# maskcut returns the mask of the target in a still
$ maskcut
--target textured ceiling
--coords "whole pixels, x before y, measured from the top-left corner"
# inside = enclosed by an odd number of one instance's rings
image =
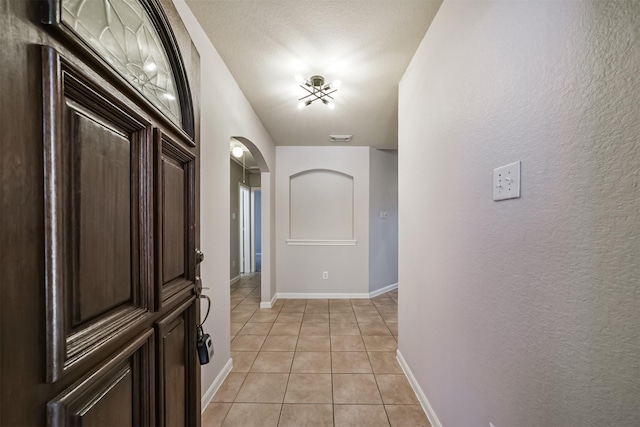
[[[256,112],[277,145],[336,145],[329,142],[329,134],[353,134],[353,142],[341,144],[391,148],[397,148],[397,111],[398,83],[441,4],[441,0],[364,0],[356,1],[258,0],[186,0]],[[294,79],[297,74],[307,78],[316,74],[324,75],[327,83],[340,79],[343,84],[335,95],[335,110],[330,110],[319,101],[301,110],[297,109],[298,99],[306,94]]]

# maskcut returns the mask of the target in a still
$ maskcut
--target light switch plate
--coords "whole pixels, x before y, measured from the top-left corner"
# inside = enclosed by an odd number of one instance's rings
[[[516,198],[520,198],[520,170],[521,162],[518,161],[513,163],[494,169],[493,174],[493,200],[496,201]]]

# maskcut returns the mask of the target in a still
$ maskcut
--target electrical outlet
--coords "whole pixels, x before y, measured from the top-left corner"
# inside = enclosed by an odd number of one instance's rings
[[[329,274],[328,271],[324,271],[322,274],[322,278],[325,280],[327,280],[329,278]]]
[[[380,211],[380,219],[388,219],[388,212],[386,211]]]
[[[520,168],[521,162],[517,160],[517,162],[494,169],[493,174],[493,200],[496,201],[516,198],[520,198]]]

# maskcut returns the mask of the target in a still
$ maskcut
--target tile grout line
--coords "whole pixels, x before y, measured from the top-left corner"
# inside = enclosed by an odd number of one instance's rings
[[[333,420],[334,427],[336,422],[336,406],[334,392],[334,380],[333,353],[334,351],[332,338],[333,334],[330,300],[329,299],[327,308],[329,319],[328,327],[329,331],[328,340],[329,338],[329,355],[331,382],[331,401],[333,416]],[[390,424],[390,417],[383,399],[379,384],[371,362],[371,354],[368,350],[364,342],[361,324],[355,311],[353,301],[349,302],[350,313],[354,316],[359,332],[358,337],[362,340],[371,372],[376,382],[376,386],[384,409],[387,422]],[[301,353],[297,351],[305,315],[311,314],[307,312],[309,300],[305,300],[302,314],[302,318],[296,339],[296,343],[292,359],[289,365],[287,385],[285,389],[278,418],[278,425],[282,420],[282,416],[284,408],[284,402],[289,385],[291,380],[293,363],[296,354]],[[264,353],[264,344],[275,324],[279,315],[285,307],[286,301],[278,308],[278,314],[274,320],[269,322],[271,326],[257,352],[256,357],[248,368],[247,377],[261,353]],[[375,307],[377,315],[383,320],[387,331],[394,339],[397,349],[397,338],[390,329],[388,322],[393,320],[393,314],[386,313],[390,320],[385,319],[378,305],[370,298],[371,304]],[[252,293],[255,292],[256,287],[254,286],[252,291],[245,295],[235,307],[234,305],[234,309],[246,302],[247,299],[252,297]],[[242,325],[235,337],[239,336],[239,332],[244,328],[251,318],[250,316]],[[390,302],[397,304],[397,301],[389,297]],[[230,411],[230,409],[222,420],[225,421]],[[256,314],[257,308],[252,311],[252,316]],[[237,393],[232,404],[232,406],[236,403]],[[343,312],[340,308],[335,314],[339,314]],[[372,404],[354,404],[358,406],[361,405],[367,406]],[[241,389],[246,379],[246,375],[240,387]],[[386,305],[386,301],[381,301],[382,305]],[[363,319],[362,323],[367,323]],[[290,312],[295,314],[295,311]]]
[[[379,392],[381,401],[382,401],[383,409],[387,418],[387,421],[389,425],[391,425],[391,421],[388,413],[387,410],[378,381],[377,377],[374,373],[374,379]],[[380,316],[384,319],[381,314],[380,311],[375,303],[373,303],[373,304],[377,311]],[[367,355],[370,359],[369,353],[367,350]],[[396,350],[397,348],[397,339],[396,341]],[[372,372],[373,370],[373,365],[372,367]],[[386,327],[386,323],[385,321],[385,325]],[[389,332],[391,332],[390,329]]]
[[[336,424],[336,417],[335,419],[336,408],[334,390],[334,383],[333,360],[333,355],[332,332],[331,324],[330,307],[330,303],[328,300],[327,305],[327,309],[329,324],[329,356],[330,366],[331,384],[332,418],[332,422],[334,427]]]
[[[248,372],[246,373],[244,378],[239,387],[237,392],[234,397],[228,412],[227,413],[223,419],[222,425],[224,422],[225,421],[234,405],[237,403],[236,400],[242,387],[244,384],[249,374],[251,368],[255,362],[255,359],[254,359]],[[243,325],[235,336],[234,339],[238,336],[239,333],[244,327],[248,322],[248,318],[243,324]],[[236,305],[236,307],[238,306],[247,299],[249,294],[248,294]],[[238,288],[236,291],[241,288],[238,285]],[[255,313],[255,309],[252,314]]]

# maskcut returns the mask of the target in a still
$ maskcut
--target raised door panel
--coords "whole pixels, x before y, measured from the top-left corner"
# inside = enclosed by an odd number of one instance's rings
[[[167,333],[163,338],[164,366],[164,379],[167,385],[171,385],[171,387],[165,387],[165,424],[169,426],[180,425],[186,421],[186,376],[185,333],[186,331],[184,318],[180,318]]]
[[[156,248],[156,307],[159,309],[167,305],[168,300],[179,301],[178,297],[193,289],[195,278],[195,157],[192,149],[185,143],[181,143],[156,129],[155,134],[155,154],[156,228],[157,241]]]
[[[186,244],[185,225],[185,186],[187,175],[182,165],[163,155],[162,163],[163,201],[163,222],[162,226],[163,236],[163,282],[167,283],[175,279],[185,277],[185,248]]]
[[[48,425],[52,427],[73,426],[92,427],[154,425],[153,400],[153,361],[152,352],[153,346],[152,329],[139,336],[87,376],[72,385],[48,403]]]
[[[71,180],[72,229],[77,232],[71,242],[73,248],[75,265],[73,281],[73,328],[123,304],[131,303],[134,290],[131,256],[132,248],[131,188],[132,154],[131,135],[124,135],[109,125],[98,122],[77,105],[67,105],[67,114],[70,133],[66,139],[72,152],[70,158]]]
[[[115,377],[113,381],[100,399],[85,407],[79,414],[74,416],[82,421],[81,426],[118,426],[135,425],[133,417],[133,409],[131,403],[133,400],[133,375],[130,367],[125,366],[119,374]]]
[[[199,405],[199,395],[196,385],[196,362],[194,353],[195,345],[195,334],[193,326],[195,322],[195,298],[191,298],[179,306],[157,324],[157,334],[158,338],[157,351],[158,360],[157,365],[158,408],[157,421],[158,425],[163,426],[193,425],[197,422],[192,418]]]
[[[44,47],[45,135],[45,188],[47,344],[47,377],[51,383],[80,366],[87,368],[100,360],[99,349],[120,344],[152,315],[153,300],[152,251],[148,225],[152,214],[150,165],[152,141],[152,127],[149,121],[135,112],[135,108],[113,88],[97,84],[80,69],[50,48]]]

